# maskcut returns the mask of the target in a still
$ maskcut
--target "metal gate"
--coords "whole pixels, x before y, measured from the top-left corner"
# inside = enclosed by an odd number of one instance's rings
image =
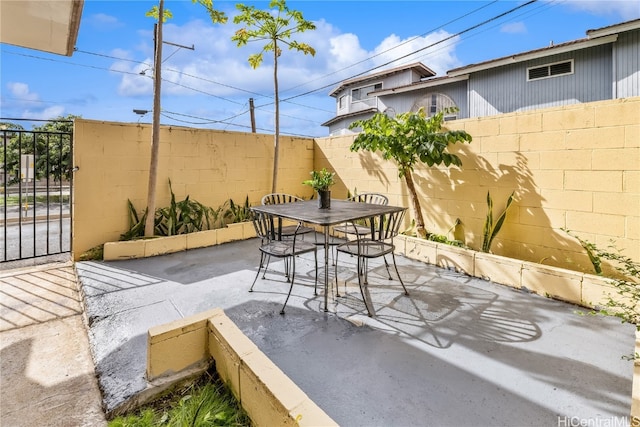
[[[52,259],[70,258],[71,242],[72,171],[71,167],[73,143],[72,131],[26,131],[17,126],[9,130],[6,121],[0,127],[0,136],[3,146],[0,162],[0,173],[3,184],[1,221],[3,228],[0,249],[0,269],[6,268],[10,262],[28,259],[46,262]],[[42,126],[42,128],[72,128],[72,121],[56,121],[54,126]]]

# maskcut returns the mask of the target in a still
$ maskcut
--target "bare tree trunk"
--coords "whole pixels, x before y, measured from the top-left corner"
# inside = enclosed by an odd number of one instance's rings
[[[424,221],[418,197],[413,179],[411,169],[405,169],[404,174],[405,180],[410,194],[411,202],[413,208],[413,212],[416,224],[416,232],[419,237],[426,238],[427,232],[424,225]]]
[[[277,60],[279,55],[278,51],[277,40],[274,40],[274,88],[275,110],[275,121],[274,144],[274,160],[272,184],[272,193],[276,193],[279,161],[279,104],[278,83],[277,72],[278,64]]]
[[[162,47],[162,25],[164,10],[163,11],[164,0],[159,0],[159,16],[154,39],[155,43],[154,70],[154,97],[153,114],[152,135],[151,154],[149,174],[147,205],[147,215],[145,223],[145,236],[149,237],[154,235],[155,222],[156,190],[157,174],[159,153],[160,109],[161,79]]]

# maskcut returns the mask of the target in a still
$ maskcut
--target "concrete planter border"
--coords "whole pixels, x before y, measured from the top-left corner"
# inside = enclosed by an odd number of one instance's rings
[[[242,240],[255,237],[255,231],[252,222],[242,222],[229,224],[223,228],[192,233],[174,236],[162,237],[129,241],[109,242],[105,243],[103,258],[106,261],[140,258],[161,255],[220,244],[238,240]]]
[[[401,235],[396,238],[396,252],[409,258],[464,273],[468,275],[519,289],[525,289],[538,294],[587,307],[593,308],[602,303],[608,293],[616,291],[606,280],[599,276],[569,270],[467,249],[410,236]]]

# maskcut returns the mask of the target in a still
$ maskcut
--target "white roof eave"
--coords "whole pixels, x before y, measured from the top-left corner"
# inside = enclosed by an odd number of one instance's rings
[[[448,84],[466,80],[469,78],[468,74],[464,74],[453,77],[441,78],[433,80],[427,80],[423,82],[417,83],[410,85],[395,88],[372,92],[373,95],[380,96],[389,95],[401,93],[414,91],[420,89],[440,86],[444,84]]]
[[[618,34],[586,40],[578,43],[571,43],[564,45],[560,45],[556,48],[549,48],[534,52],[522,54],[504,58],[498,60],[472,66],[464,67],[457,70],[452,70],[447,73],[448,76],[453,77],[469,74],[485,70],[518,63],[534,59],[542,58],[547,56],[569,52],[601,45],[616,42],[618,38]]]

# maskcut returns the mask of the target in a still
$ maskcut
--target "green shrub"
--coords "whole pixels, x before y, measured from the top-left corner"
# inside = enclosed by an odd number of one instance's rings
[[[640,331],[640,264],[622,253],[613,243],[605,249],[598,248],[595,244],[579,238],[567,230],[563,230],[578,240],[587,253],[597,275],[605,277],[615,290],[615,295],[607,294],[605,305],[595,312],[604,315],[615,316],[623,322],[635,325],[637,331]],[[634,358],[638,359],[639,355],[635,354]]]
[[[154,236],[170,236],[225,227],[225,218],[229,216],[226,203],[216,209],[206,206],[192,199],[188,195],[183,201],[177,201],[171,187],[171,181],[169,181],[171,196],[170,206],[156,209],[154,220]],[[123,241],[144,238],[147,209],[139,214],[132,202],[128,200],[129,229],[119,237]]]

